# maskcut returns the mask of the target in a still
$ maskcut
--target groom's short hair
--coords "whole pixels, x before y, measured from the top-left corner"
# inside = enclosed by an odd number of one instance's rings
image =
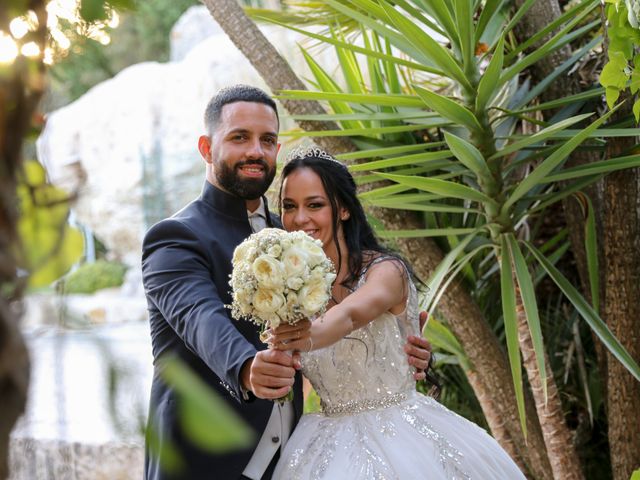
[[[205,127],[210,135],[214,132],[220,119],[223,107],[228,104],[238,102],[252,102],[265,104],[273,109],[279,124],[279,118],[275,101],[266,92],[256,87],[242,84],[238,84],[221,89],[216,95],[213,95],[206,108],[204,117]]]

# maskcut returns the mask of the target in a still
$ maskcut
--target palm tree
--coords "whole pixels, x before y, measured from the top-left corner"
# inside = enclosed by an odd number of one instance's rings
[[[532,103],[555,77],[575,64],[581,54],[564,62],[548,79],[528,88],[517,78],[528,66],[554,53],[599,23],[580,24],[592,16],[597,2],[581,2],[520,45],[510,45],[504,40],[535,2],[527,1],[508,21],[499,2],[476,3],[460,1],[450,5],[443,2],[374,2],[368,1],[325,2],[332,8],[330,19],[346,18],[342,25],[360,24],[364,48],[344,40],[345,30],[333,24],[334,31],[323,35],[308,33],[316,39],[336,47],[348,89],[346,93],[306,54],[320,93],[284,91],[284,99],[324,100],[335,113],[329,116],[296,116],[301,120],[337,120],[343,128],[312,133],[319,138],[349,135],[364,152],[344,154],[342,159],[385,158],[352,170],[389,171],[359,178],[363,185],[384,177],[399,185],[370,190],[362,197],[374,205],[430,212],[426,215],[444,228],[426,230],[396,214],[391,237],[437,235],[446,236],[452,248],[431,279],[430,301],[434,306],[442,295],[438,287],[450,285],[454,273],[478,266],[477,258],[482,254],[483,264],[499,266],[503,293],[503,316],[517,402],[525,430],[525,396],[520,375],[519,345],[533,391],[555,477],[581,478],[577,456],[568,448],[572,436],[566,427],[552,374],[548,376],[531,268],[535,267],[555,281],[598,335],[623,364],[638,378],[638,367],[595,312],[554,266],[559,250],[548,256],[542,253],[526,235],[530,219],[547,207],[592,182],[602,173],[639,165],[637,156],[601,161],[589,166],[561,170],[566,157],[588,138],[602,135],[603,117],[584,130],[568,129],[590,115],[575,115],[553,123],[542,122],[542,130],[522,139],[511,134],[520,124],[517,120],[532,113],[563,106],[600,95],[598,90],[541,105]],[[462,315],[456,317],[445,303],[442,309],[472,362],[478,358],[469,351],[480,342],[465,338]],[[423,88],[419,81],[403,82],[402,78],[414,78],[417,71],[449,79],[448,87],[437,92]],[[409,260],[430,258],[424,239],[403,242]],[[371,87],[364,88],[354,52],[367,55]],[[444,142],[420,142],[410,132],[421,131],[428,137],[435,126],[445,131]],[[525,56],[521,52],[558,29],[539,49]],[[433,40],[425,31],[438,33],[448,41],[448,48]],[[481,383],[473,387],[481,400],[486,394]],[[583,54],[599,42],[598,38],[582,47]],[[477,46],[489,48],[488,55],[476,55]],[[408,175],[426,172],[436,173],[431,178]],[[402,147],[382,147],[395,142],[409,144]],[[571,181],[568,188],[558,189],[560,181]],[[501,429],[488,418],[494,434]],[[491,401],[482,405],[486,413],[491,411]],[[523,167],[532,172],[522,179]],[[208,6],[214,15],[217,2]],[[393,49],[407,55],[400,59]],[[422,194],[405,193],[417,188]],[[542,478],[544,469],[533,470]],[[413,151],[414,155],[396,155]]]
[[[466,374],[478,398],[493,434],[524,470],[531,470],[539,478],[550,478],[550,470],[539,426],[531,414],[527,419],[528,436],[526,440],[521,430],[516,407],[512,400],[515,394],[510,378],[506,357],[498,342],[469,293],[459,286],[454,286],[443,296],[440,306],[464,348],[469,360]],[[205,4],[214,18],[253,65],[273,91],[306,88],[294,72],[260,31],[233,0],[204,0]],[[402,251],[411,262],[417,273],[425,279],[445,257],[439,247],[429,238],[409,238],[399,240]],[[282,102],[286,110],[299,118],[298,124],[306,131],[335,130],[335,123],[328,121],[323,107],[314,100],[304,101],[282,98]],[[378,209],[376,214],[389,229],[418,230],[424,227],[418,216],[399,215],[397,211]],[[316,142],[329,151],[336,153],[356,151],[356,146],[342,136],[317,136]],[[322,123],[315,119],[322,118]]]

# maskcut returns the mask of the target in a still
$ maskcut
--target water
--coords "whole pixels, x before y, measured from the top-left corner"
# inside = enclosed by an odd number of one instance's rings
[[[146,321],[104,325],[85,330],[71,330],[48,326],[35,328],[24,333],[31,354],[32,370],[28,402],[25,414],[19,421],[12,433],[11,462],[11,480],[62,479],[115,479],[142,478],[142,434],[152,376],[152,359],[148,326]]]

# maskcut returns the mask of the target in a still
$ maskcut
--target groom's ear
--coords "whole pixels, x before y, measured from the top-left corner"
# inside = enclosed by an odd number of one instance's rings
[[[276,157],[277,157],[280,151],[282,145],[281,143],[277,143],[277,148]]]
[[[212,163],[211,154],[211,139],[208,135],[203,135],[199,137],[198,144],[198,149],[205,162]]]

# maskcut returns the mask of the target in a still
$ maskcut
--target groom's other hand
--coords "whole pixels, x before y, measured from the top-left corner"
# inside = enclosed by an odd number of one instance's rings
[[[408,342],[405,346],[404,349],[408,356],[408,363],[415,367],[414,379],[417,381],[423,380],[427,377],[425,372],[428,367],[431,356],[431,345],[426,339],[421,336],[414,336],[412,335],[408,337]],[[420,330],[422,331],[427,319],[427,312],[421,311],[419,317]]]
[[[294,367],[294,360],[290,355],[285,352],[276,350],[264,350],[258,352],[251,363],[249,371],[248,385],[245,385],[256,397],[264,399],[276,399],[285,396],[291,389],[294,383],[295,368]]]

